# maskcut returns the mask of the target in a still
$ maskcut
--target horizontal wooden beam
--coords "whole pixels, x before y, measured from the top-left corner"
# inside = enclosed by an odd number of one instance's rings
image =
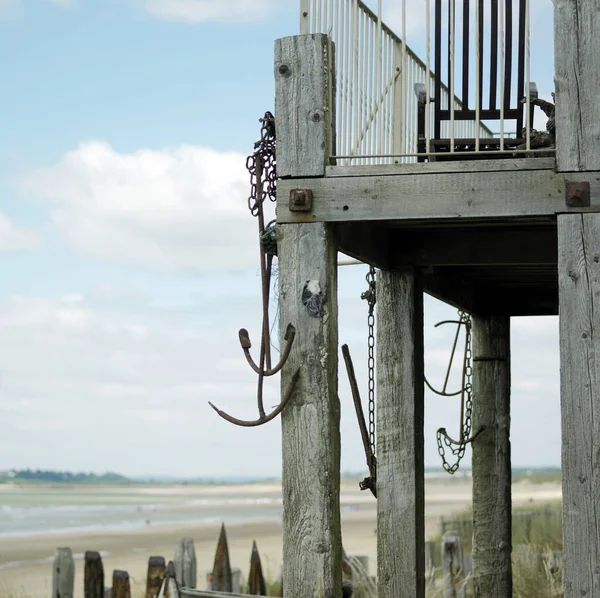
[[[545,265],[557,263],[557,240],[555,228],[548,228],[540,230],[476,230],[466,229],[458,231],[440,230],[410,230],[392,231],[389,235],[391,245],[390,250],[390,260],[393,266],[407,265],[432,266],[487,265],[493,266],[510,265]]]
[[[560,213],[600,212],[600,172],[558,174],[550,170],[510,170],[493,172],[454,172],[430,174],[410,174],[393,176],[333,177],[293,179],[283,179],[278,182],[277,220],[281,223],[306,222],[325,222],[434,219],[448,220],[550,216]],[[592,204],[588,207],[567,207],[565,200],[565,181],[590,181]],[[312,191],[312,212],[293,212],[289,210],[289,196],[292,189],[308,189]]]
[[[380,176],[418,174],[435,174],[453,172],[488,172],[524,170],[556,170],[556,158],[515,158],[515,159],[464,161],[449,161],[421,163],[405,163],[382,165],[360,165],[328,166],[326,170],[326,177],[367,176]]]

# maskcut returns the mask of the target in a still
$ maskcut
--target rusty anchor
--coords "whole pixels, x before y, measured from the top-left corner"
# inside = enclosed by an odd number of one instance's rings
[[[252,215],[257,217],[259,233],[260,267],[262,294],[262,330],[258,365],[249,353],[252,346],[247,328],[239,329],[239,342],[249,365],[258,376],[257,397],[259,416],[256,420],[243,420],[233,417],[209,402],[210,406],[225,420],[238,426],[251,427],[267,423],[280,414],[290,400],[300,374],[299,368],[295,373],[280,403],[267,415],[264,409],[263,396],[264,378],[275,375],[283,368],[290,354],[296,331],[292,323],[288,324],[284,337],[284,345],[278,364],[272,365],[271,352],[269,306],[273,259],[277,255],[276,224],[274,220],[265,226],[263,206],[266,197],[275,202],[276,177],[275,158],[275,123],[273,115],[268,111],[261,120],[261,137],[255,147],[256,151],[247,158],[247,168],[250,172],[252,189],[247,203]]]

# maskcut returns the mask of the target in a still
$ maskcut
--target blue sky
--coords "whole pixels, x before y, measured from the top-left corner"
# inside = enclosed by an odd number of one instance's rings
[[[25,467],[105,471],[109,469],[131,474],[222,475],[278,475],[280,471],[280,422],[255,430],[238,429],[221,421],[206,404],[208,400],[241,417],[254,416],[255,381],[237,344],[237,329],[245,326],[258,341],[259,291],[255,222],[247,212],[248,177],[243,164],[258,135],[258,118],[273,107],[272,53],[274,39],[297,33],[297,1],[245,0],[0,0],[0,123],[0,253],[4,265],[0,293],[0,468]],[[560,456],[557,323],[555,317],[513,321],[513,459],[516,465],[558,464]],[[340,342],[350,342],[360,379],[365,381],[366,306],[360,300],[366,268],[358,266],[340,269]],[[430,378],[441,377],[452,331],[434,331],[433,324],[455,312],[428,298],[426,305],[427,368]],[[551,11],[550,0],[537,0],[532,7],[537,20],[532,50],[538,85],[547,96],[553,84],[546,25]],[[427,395],[426,446],[427,465],[438,465],[434,431],[441,426],[456,429],[459,403]],[[360,470],[365,464],[347,386],[341,371],[343,470]],[[276,380],[269,387],[267,404],[279,402]]]

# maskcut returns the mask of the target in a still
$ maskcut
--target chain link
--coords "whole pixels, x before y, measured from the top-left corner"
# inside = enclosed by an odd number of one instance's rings
[[[372,454],[375,455],[376,440],[375,433],[375,336],[374,332],[375,322],[374,310],[376,302],[376,273],[375,268],[371,266],[366,276],[368,287],[367,291],[361,294],[361,299],[366,299],[368,303],[368,316],[367,320],[368,326],[368,399],[369,421],[369,437],[371,446]]]
[[[465,348],[462,377],[461,408],[460,437],[458,441],[451,438],[447,433],[445,428],[439,428],[436,435],[437,439],[438,452],[442,460],[443,467],[448,473],[453,474],[457,471],[464,456],[467,446],[475,437],[471,437],[472,423],[472,377],[473,373],[472,366],[472,324],[470,316],[465,312],[459,310],[459,321],[458,326],[465,325]],[[446,448],[448,448],[456,460],[452,465],[446,460]]]
[[[276,142],[275,125],[275,119],[272,113],[267,111],[262,119],[258,119],[261,123],[260,140],[255,143],[255,152],[247,157],[246,167],[250,174],[251,192],[248,198],[248,208],[253,216],[259,216],[259,204],[263,204],[267,197],[271,202],[276,202],[276,184],[277,180],[276,169],[276,159],[275,146]],[[259,177],[261,189],[258,189],[258,181]]]

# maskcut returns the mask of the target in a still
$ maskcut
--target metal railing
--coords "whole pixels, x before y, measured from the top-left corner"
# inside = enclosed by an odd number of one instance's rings
[[[420,10],[424,26],[419,34],[423,36],[419,45],[425,45],[425,62],[403,40],[407,40],[407,14],[408,0],[394,0],[400,16],[400,36],[393,32],[381,19],[381,0],[377,0],[377,11],[373,11],[361,0],[300,0],[300,33],[327,33],[336,46],[336,147],[331,147],[331,154],[338,164],[379,164],[416,161],[418,156],[428,155],[434,127],[433,93],[436,77],[431,67],[431,36],[432,22],[431,0],[411,0],[410,13],[413,18]],[[448,5],[448,41],[447,59],[451,73],[450,88],[442,82],[435,103],[449,112],[449,118],[439,123],[439,137],[449,139],[449,152],[455,152],[454,139],[474,139],[477,147],[468,149],[480,152],[479,139],[493,138],[494,134],[481,118],[481,63],[483,52],[480,41],[480,16],[471,17],[470,31],[463,33],[463,44],[474,45],[475,59],[469,67],[475,71],[471,83],[477,102],[471,119],[454,118],[456,113],[467,108],[455,93],[455,69],[462,69],[455,59],[455,0],[449,0]],[[418,105],[415,83],[425,84],[425,152],[418,150]],[[529,4],[527,0],[527,16],[525,77],[526,85],[526,151],[530,150],[529,47]],[[499,44],[500,50],[500,98],[504,97],[505,35],[503,14],[500,10]],[[500,101],[500,121],[493,126],[500,129],[500,151],[504,151],[504,141],[507,137],[504,119],[504,102]],[[479,2],[474,2],[475,7],[466,10],[478,10]]]

